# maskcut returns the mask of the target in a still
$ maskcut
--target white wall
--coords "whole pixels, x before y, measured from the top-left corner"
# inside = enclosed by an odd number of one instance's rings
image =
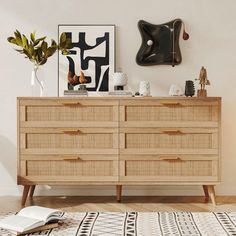
[[[121,0],[117,1],[105,0],[94,1],[90,0],[70,0],[66,1],[28,0],[21,1],[15,0],[0,0],[0,78],[1,82],[0,91],[0,171],[1,175],[0,182],[0,195],[19,195],[21,188],[16,187],[16,96],[30,96],[30,85],[31,64],[11,48],[13,46],[7,43],[6,38],[11,35],[16,28],[27,34],[36,29],[39,35],[44,35],[57,39],[57,25],[62,23],[85,24],[115,24],[117,28],[117,47],[116,51],[117,67],[121,67],[127,74],[129,79],[129,84],[132,90],[136,91],[140,80],[149,80],[151,84],[152,95],[161,96],[166,96],[170,84],[177,83],[183,86],[186,80],[192,80],[197,77],[201,66],[204,65],[207,69],[209,78],[212,84],[208,89],[208,95],[213,96],[223,96],[222,122],[223,140],[222,184],[216,187],[217,194],[224,195],[236,195],[236,124],[235,120],[236,112],[236,22],[236,0],[191,0],[164,0],[152,0],[146,1],[136,0]],[[187,31],[190,35],[190,39],[181,43],[183,60],[182,64],[173,68],[169,66],[163,66],[141,67],[136,64],[135,57],[141,42],[141,38],[137,26],[138,20],[143,19],[155,24],[167,22],[175,18],[182,18],[186,25]],[[189,195],[202,194],[201,187],[162,187],[145,187],[125,188],[127,194],[168,194]],[[54,188],[49,191],[42,187],[36,193],[41,194],[70,194],[81,195],[114,194],[114,187],[96,187],[96,191],[88,187],[70,189]],[[40,76],[45,77],[48,96],[57,96],[57,56],[53,56],[42,69]]]

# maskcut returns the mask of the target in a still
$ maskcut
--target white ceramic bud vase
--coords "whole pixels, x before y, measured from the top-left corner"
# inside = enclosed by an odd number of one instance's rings
[[[140,81],[139,88],[139,94],[142,96],[150,96],[150,83],[147,81]]]
[[[34,63],[34,67],[32,71],[31,78],[31,95],[33,96],[37,96],[42,97],[44,94],[44,85],[43,81],[38,78],[37,74],[39,67],[39,65],[35,64]]]

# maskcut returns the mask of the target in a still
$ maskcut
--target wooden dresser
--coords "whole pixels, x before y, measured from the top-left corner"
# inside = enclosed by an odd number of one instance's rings
[[[27,198],[33,196],[35,185],[43,184],[54,185],[116,185],[117,191],[117,200],[120,200],[122,185],[202,185],[207,201],[209,197],[215,205],[214,185],[220,183],[220,147],[221,99],[213,97],[207,98],[188,98],[182,97],[178,98],[170,97],[161,98],[157,97],[141,98],[88,97],[84,98],[36,98],[28,97],[26,98],[18,98],[18,184],[24,186],[22,201],[23,206]]]

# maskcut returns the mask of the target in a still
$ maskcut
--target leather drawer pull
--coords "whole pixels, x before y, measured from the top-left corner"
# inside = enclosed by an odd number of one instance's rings
[[[178,102],[162,102],[161,104],[165,106],[179,106],[182,104]]]
[[[80,157],[64,157],[63,160],[66,161],[81,161]]]
[[[160,131],[165,134],[171,135],[184,134],[179,130],[162,130],[164,131]]]
[[[77,129],[73,130],[63,130],[61,131],[65,134],[75,135],[81,133],[81,131]]]
[[[79,102],[75,101],[69,101],[61,103],[65,106],[76,106],[81,105]]]
[[[159,160],[167,161],[171,161],[175,160],[182,161],[181,157],[175,156],[162,156],[158,158],[160,159]]]

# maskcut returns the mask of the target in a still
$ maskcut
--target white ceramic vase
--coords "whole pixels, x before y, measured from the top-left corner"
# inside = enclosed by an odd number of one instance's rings
[[[42,97],[44,94],[44,84],[42,80],[40,80],[37,74],[39,67],[39,65],[35,64],[34,63],[34,67],[31,74],[31,95],[33,96],[37,96]]]

